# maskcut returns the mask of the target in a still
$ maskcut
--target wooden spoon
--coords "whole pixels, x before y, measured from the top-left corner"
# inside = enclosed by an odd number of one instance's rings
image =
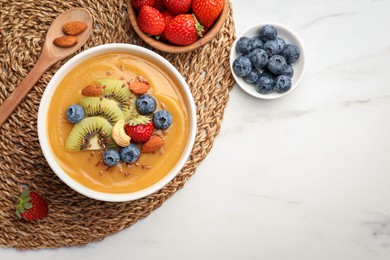
[[[52,65],[74,53],[86,42],[92,31],[92,24],[93,22],[91,14],[85,9],[81,8],[74,8],[63,13],[56,18],[48,30],[42,52],[36,64],[20,84],[3,103],[0,107],[0,127],[7,119],[32,88],[46,70],[50,68]],[[88,26],[86,30],[77,36],[78,40],[77,44],[71,47],[59,47],[53,44],[53,40],[64,35],[62,31],[62,26],[66,23],[72,21],[84,21]]]

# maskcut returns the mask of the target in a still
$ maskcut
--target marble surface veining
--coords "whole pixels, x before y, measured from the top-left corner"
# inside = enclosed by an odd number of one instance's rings
[[[256,23],[275,22],[292,28],[304,42],[307,60],[306,73],[300,86],[290,94],[278,100],[268,101],[252,98],[236,86],[232,90],[220,134],[216,139],[213,149],[184,188],[148,217],[135,225],[98,243],[94,243],[83,247],[21,252],[11,249],[0,248],[0,259],[63,259],[113,259],[117,258],[136,259],[193,259],[342,260],[390,260],[390,0],[338,0],[322,1],[316,0],[276,1],[232,0],[237,34]]]

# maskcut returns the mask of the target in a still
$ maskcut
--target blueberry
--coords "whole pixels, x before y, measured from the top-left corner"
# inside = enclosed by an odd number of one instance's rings
[[[288,64],[286,68],[283,72],[282,75],[285,75],[291,78],[292,76],[293,78],[294,72],[292,65]]]
[[[253,68],[262,68],[266,66],[268,62],[268,56],[266,52],[262,49],[256,49],[252,51],[248,56],[251,62]]]
[[[261,76],[261,72],[257,69],[253,69],[250,74],[244,77],[243,78],[244,81],[249,84],[253,84],[257,82]]]
[[[266,94],[271,93],[274,87],[274,82],[272,76],[271,76],[264,75],[260,77],[259,81],[256,86],[256,91],[260,93],[261,94]]]
[[[259,48],[263,48],[264,43],[259,36],[256,36],[252,38],[251,39],[253,49]]]
[[[110,166],[114,166],[118,164],[120,160],[120,156],[118,152],[116,150],[112,149],[108,149],[106,150],[105,150],[103,155],[103,159],[106,165]]]
[[[275,81],[275,90],[280,93],[283,93],[291,89],[291,84],[292,86],[291,79],[291,78],[287,76],[283,75],[279,76],[278,76]]]
[[[241,37],[237,42],[236,46],[236,50],[241,53],[244,54],[248,54],[253,48],[251,39],[247,37]]]
[[[243,77],[243,76],[247,76],[252,70],[252,66],[251,62],[248,57],[244,56],[239,56],[233,63],[233,69],[236,75]]]
[[[284,57],[289,64],[294,63],[296,62],[299,57],[300,53],[300,51],[299,47],[293,44],[287,44],[282,50],[280,54],[281,55]]]
[[[170,113],[168,111],[164,110],[160,110],[156,112],[155,112],[153,116],[153,123],[155,127],[156,128],[165,130],[165,129],[169,128],[172,123],[172,117]]]
[[[83,107],[79,105],[71,105],[71,106],[67,108],[66,115],[67,119],[72,123],[77,123],[82,120],[85,116],[85,111]]]
[[[277,37],[276,40],[278,44],[278,47],[279,53],[282,51],[286,44],[285,40],[279,37]]]
[[[272,73],[276,75],[281,75],[285,70],[287,66],[287,63],[284,57],[279,55],[275,55],[270,58],[268,64],[268,70]]]
[[[279,54],[279,46],[277,40],[266,41],[263,47],[264,51],[265,50],[269,57],[271,57],[275,55]]]
[[[277,36],[277,32],[276,28],[271,25],[266,25],[262,27],[261,27],[259,31],[260,38],[265,41],[275,40]]]
[[[138,111],[143,115],[149,114],[155,111],[156,107],[156,100],[151,95],[147,94],[143,94],[137,99],[136,104]]]
[[[138,160],[140,156],[140,149],[135,144],[131,143],[129,146],[122,148],[121,149],[119,152],[120,158],[121,160],[127,163],[132,163]]]

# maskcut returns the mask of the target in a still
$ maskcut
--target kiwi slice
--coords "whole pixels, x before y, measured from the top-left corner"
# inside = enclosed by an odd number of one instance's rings
[[[132,93],[127,85],[123,81],[115,79],[108,78],[98,79],[96,83],[104,87],[103,97],[108,99],[115,100],[120,108],[124,114],[125,121],[129,118],[132,113],[138,113],[136,107],[136,96]]]
[[[80,104],[84,109],[88,117],[100,116],[106,118],[113,126],[117,121],[121,120],[124,120],[124,116],[121,110],[118,106],[117,102],[106,98],[92,97],[88,97],[81,100]]]
[[[65,145],[65,149],[69,151],[92,150],[99,150],[103,149],[111,143],[112,126],[108,120],[99,116],[94,117],[87,117],[81,120],[79,123],[75,124],[68,137]]]

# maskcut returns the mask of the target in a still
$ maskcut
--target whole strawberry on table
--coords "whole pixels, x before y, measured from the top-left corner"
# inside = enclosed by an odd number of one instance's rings
[[[44,199],[38,194],[29,190],[24,190],[26,191],[23,191],[19,198],[16,208],[16,214],[19,219],[23,218],[23,219],[28,221],[40,219],[46,217],[48,214],[48,206]]]
[[[132,4],[138,12],[137,22],[140,29],[151,37],[177,45],[185,46],[193,43],[205,34],[218,18],[224,7],[224,0],[132,0]]]

